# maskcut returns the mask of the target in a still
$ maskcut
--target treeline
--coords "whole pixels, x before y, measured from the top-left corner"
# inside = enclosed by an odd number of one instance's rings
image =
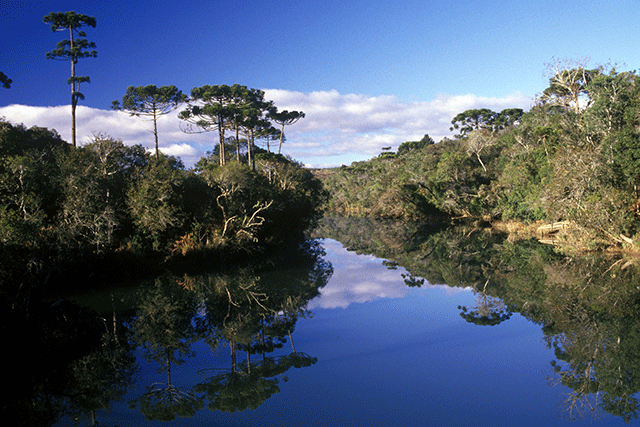
[[[637,240],[640,227],[640,78],[636,72],[620,72],[603,68],[589,69],[569,64],[563,68],[556,64],[555,74],[550,78],[550,84],[528,113],[513,108],[497,113],[487,109],[467,110],[452,119],[452,129],[460,130],[454,139],[444,139],[437,144],[427,135],[421,140],[402,143],[396,153],[385,152],[373,159],[334,169],[322,179],[332,195],[328,205],[332,211],[387,217],[415,218],[441,214],[454,218],[469,218],[489,220],[544,221],[570,221],[591,241],[627,243]]]
[[[148,257],[153,254],[161,261],[167,257],[197,253],[218,254],[216,259],[231,259],[274,247],[299,242],[320,215],[320,206],[325,199],[322,183],[298,163],[284,156],[263,151],[256,154],[254,168],[248,165],[245,153],[221,166],[217,154],[211,152],[192,168],[186,168],[178,158],[161,155],[157,158],[140,145],[128,146],[121,141],[102,135],[95,135],[91,143],[75,149],[54,131],[36,127],[28,128],[0,120],[0,253],[3,261],[0,282],[15,285],[26,282],[36,283],[48,280],[51,274],[79,260],[129,256]],[[124,274],[118,266],[111,274]],[[236,154],[229,148],[228,156]]]

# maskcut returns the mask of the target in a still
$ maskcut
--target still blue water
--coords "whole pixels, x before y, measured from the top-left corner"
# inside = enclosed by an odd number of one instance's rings
[[[479,326],[466,322],[460,316],[460,305],[474,306],[477,297],[472,290],[427,283],[418,288],[407,287],[402,277],[403,269],[391,270],[384,266],[381,259],[348,251],[337,241],[327,239],[323,242],[327,253],[325,258],[333,264],[334,273],[320,296],[309,303],[313,317],[298,320],[294,334],[296,350],[317,358],[319,362],[309,367],[289,370],[286,374],[288,380],[279,382],[280,391],[255,410],[233,413],[212,412],[205,408],[191,418],[176,418],[171,426],[405,426],[611,426],[626,425],[622,420],[606,414],[570,421],[563,414],[563,396],[569,391],[562,385],[551,386],[553,351],[545,347],[541,326],[530,322],[517,314],[497,326]],[[140,412],[128,408],[127,401],[136,397],[146,384],[163,380],[165,374],[157,372],[157,366],[140,358],[141,380],[137,389],[131,390],[124,402],[116,404],[108,414],[99,414],[100,425],[164,425],[168,423],[147,421]],[[201,378],[201,370],[219,364],[228,364],[228,350],[214,353],[204,343],[194,346],[197,355],[171,371],[175,384],[189,388]]]

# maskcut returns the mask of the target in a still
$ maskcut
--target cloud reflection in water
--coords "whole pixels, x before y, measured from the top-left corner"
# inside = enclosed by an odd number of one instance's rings
[[[382,264],[382,260],[372,255],[359,255],[355,252],[347,250],[340,242],[330,239],[323,239],[323,245],[327,254],[325,258],[334,265],[334,273],[326,286],[322,288],[320,296],[310,301],[308,308],[345,308],[354,303],[364,303],[383,298],[402,298],[412,289],[405,284],[401,274],[408,272],[400,266],[395,270],[391,270]],[[470,292],[472,289],[454,288],[443,285],[432,285],[425,280],[423,287],[441,287],[447,289],[447,293]]]

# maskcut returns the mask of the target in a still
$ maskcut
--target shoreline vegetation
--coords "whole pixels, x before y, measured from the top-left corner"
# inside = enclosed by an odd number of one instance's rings
[[[321,206],[327,197],[320,181],[293,159],[256,148],[252,164],[248,164],[246,151],[237,154],[235,140],[227,144],[227,161],[221,164],[218,151],[211,151],[192,168],[186,168],[179,158],[149,153],[141,146],[127,146],[122,141],[103,135],[96,135],[91,143],[73,148],[54,131],[37,127],[28,128],[0,120],[0,256],[3,262],[0,278],[4,303],[13,308],[25,308],[37,294],[119,281],[125,282],[151,277],[165,271],[179,272],[221,268],[225,265],[258,264],[279,252],[298,249],[306,242],[308,233],[322,214]]]
[[[538,240],[578,252],[609,251],[640,252],[640,78],[636,72],[620,72],[609,66],[588,69],[580,62],[558,61],[550,66],[549,87],[538,97],[530,111],[511,109],[495,112],[485,108],[464,111],[453,118],[451,130],[460,132],[452,139],[446,138],[437,143],[427,134],[419,141],[404,141],[394,153],[386,146],[378,157],[344,166],[314,172],[331,195],[326,207],[327,211],[345,215],[461,222],[495,227],[517,233],[539,236]]]

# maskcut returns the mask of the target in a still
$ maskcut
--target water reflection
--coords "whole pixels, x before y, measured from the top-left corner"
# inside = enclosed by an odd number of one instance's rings
[[[484,230],[460,227],[422,232],[424,225],[416,224],[401,228],[391,221],[353,220],[336,217],[327,219],[321,233],[346,243],[347,247],[357,248],[357,252],[387,258],[385,264],[407,268],[409,277],[422,277],[430,282],[471,288],[476,296],[476,306],[459,305],[460,315],[468,322],[482,326],[501,324],[516,313],[541,326],[545,336],[544,342],[555,354],[549,379],[550,384],[561,384],[566,387],[563,412],[570,419],[594,415],[601,411],[617,416],[627,422],[638,418],[640,382],[640,279],[637,258],[623,258],[603,255],[561,256],[551,247],[540,244],[534,240],[511,241],[507,235]]]
[[[260,272],[254,269],[245,269],[228,274],[217,273],[178,278],[164,277],[157,279],[154,284],[143,289],[138,298],[137,315],[131,326],[131,336],[142,350],[145,357],[158,363],[159,370],[167,373],[167,382],[149,384],[143,394],[132,401],[132,407],[138,406],[147,420],[171,421],[177,417],[192,417],[205,406],[210,410],[232,412],[256,408],[272,395],[280,391],[278,383],[288,369],[312,366],[318,359],[296,350],[292,336],[298,318],[307,314],[307,304],[326,283],[332,272],[331,265],[322,260],[320,246],[314,246],[296,263],[288,260],[293,268],[288,269],[286,277],[269,271]],[[205,343],[215,352],[220,346],[228,346],[230,357],[228,366],[213,366],[199,370],[202,380],[186,388],[178,387],[171,382],[171,366],[182,364],[187,357],[193,357],[192,345],[199,340]],[[291,353],[277,356],[266,356],[283,346],[289,341]]]
[[[440,287],[447,290],[448,295],[460,292],[471,292],[471,288],[454,288],[444,285],[437,285],[427,282],[422,278],[413,275],[395,261],[383,260],[373,255],[366,255],[352,250],[347,252],[342,251],[343,244],[333,239],[322,239],[322,244],[330,254],[340,253],[339,257],[332,257],[330,261],[334,268],[334,273],[330,281],[321,291],[321,295],[309,302],[309,308],[346,308],[352,304],[360,304],[386,298],[391,299],[402,298],[411,290],[407,287]],[[403,280],[399,281],[397,276],[401,276]]]
[[[351,252],[331,260],[335,270],[334,274],[330,283],[322,289],[321,296],[311,301],[309,308],[345,308],[354,303],[365,303],[381,298],[402,298],[408,291],[407,287],[397,280],[398,272],[391,271],[384,266],[379,259],[372,255],[364,256]],[[343,246],[340,242],[333,240],[323,240],[323,245],[331,254],[336,252]]]
[[[511,241],[507,236],[476,229],[430,229],[424,225],[332,219],[322,241],[327,257],[319,244],[279,265],[195,275],[170,274],[125,290],[109,289],[94,298],[103,301],[88,308],[80,296],[77,304],[62,300],[43,302],[25,322],[9,319],[3,324],[11,354],[9,363],[27,376],[5,403],[9,413],[20,415],[19,425],[64,425],[80,420],[111,425],[158,420],[188,423],[212,419],[235,425],[468,425],[469,419],[483,425],[545,425],[555,425],[558,412],[574,419],[601,413],[605,426],[635,420],[640,409],[640,300],[638,268],[631,258],[561,256],[535,241]]]
[[[108,324],[102,316],[94,310],[62,299],[52,302],[33,302],[28,317],[14,313],[4,313],[6,317],[3,326],[5,365],[17,374],[11,381],[10,393],[5,393],[3,408],[14,425],[27,426],[51,425],[63,414],[95,421],[96,413],[122,399],[133,383],[137,368],[132,348],[121,328]]]
[[[156,382],[147,386],[144,393],[131,403],[139,405],[141,411],[148,420],[171,421],[177,416],[184,417],[193,416],[203,405],[201,399],[191,390],[178,387],[173,384],[171,375],[172,367],[184,363],[185,359],[193,355],[191,345],[198,340],[201,332],[192,321],[199,300],[195,292],[186,290],[172,277],[161,277],[151,284],[142,288],[138,298],[137,315],[131,326],[131,339],[140,347],[145,358],[158,364],[158,372],[166,372],[166,382]]]
[[[10,343],[28,336],[34,339],[12,349],[10,363],[29,376],[5,402],[5,408],[17,425],[31,426],[75,423],[97,425],[113,406],[125,401],[148,420],[171,421],[177,417],[188,418],[205,408],[214,411],[239,411],[256,408],[272,395],[280,391],[278,383],[287,379],[287,370],[312,366],[317,359],[297,349],[293,341],[294,331],[298,318],[308,315],[307,303],[317,295],[332,273],[332,266],[322,258],[323,248],[312,241],[308,247],[296,254],[288,254],[286,268],[275,269],[270,263],[227,273],[219,272],[193,276],[168,274],[126,289],[109,289],[98,295],[89,295],[98,311],[69,301],[69,297],[52,303],[45,300],[32,304],[26,322],[17,322],[9,331],[7,321],[2,326]],[[215,363],[192,372],[193,382],[185,382],[184,371],[174,374],[179,366],[193,363],[196,347],[206,343],[212,353],[228,352],[230,360],[225,364]],[[137,354],[156,367],[160,377],[159,382],[145,372],[141,379],[137,374],[147,369],[137,361]],[[143,389],[135,390],[139,379]],[[75,296],[78,301],[87,300],[82,296]]]
[[[283,375],[292,367],[299,368],[311,366],[317,362],[317,358],[295,351],[287,355],[276,357],[264,357],[252,367],[249,362],[238,369],[234,368],[226,372],[205,378],[203,382],[197,384],[194,388],[195,392],[203,393],[203,399],[208,400],[207,408],[213,411],[234,412],[257,408],[273,394],[280,392],[278,376],[287,382],[287,377]]]

